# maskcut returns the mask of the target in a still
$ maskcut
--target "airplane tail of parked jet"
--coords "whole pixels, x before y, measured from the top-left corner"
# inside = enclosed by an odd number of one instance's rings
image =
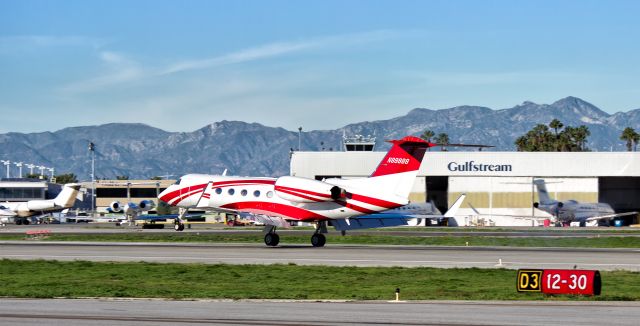
[[[62,207],[67,208],[72,207],[78,195],[79,190],[81,185],[79,184],[65,184],[62,190],[54,200],[53,200],[56,207]]]
[[[546,205],[555,203],[556,201],[551,199],[548,193],[544,179],[536,179],[533,181],[538,191],[538,193],[540,204]]]

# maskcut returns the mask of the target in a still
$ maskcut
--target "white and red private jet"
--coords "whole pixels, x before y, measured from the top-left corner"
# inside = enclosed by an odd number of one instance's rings
[[[327,222],[334,220],[343,220],[347,225],[359,216],[393,209],[409,204],[408,198],[427,148],[437,145],[412,136],[408,136],[398,140],[391,140],[392,147],[369,178],[349,179],[349,180],[334,178],[321,181],[306,178],[291,176],[272,178],[240,177],[197,174],[186,174],[159,195],[160,199],[173,206],[180,207],[183,215],[190,208],[206,208],[237,213],[250,214],[258,221],[265,224],[265,244],[269,246],[277,246],[280,238],[276,232],[276,227],[287,227],[291,220],[317,223],[316,231],[311,238],[311,242],[314,247],[323,247],[326,241]],[[184,229],[182,218],[178,216],[175,227],[179,231]],[[392,226],[380,220],[379,226]]]

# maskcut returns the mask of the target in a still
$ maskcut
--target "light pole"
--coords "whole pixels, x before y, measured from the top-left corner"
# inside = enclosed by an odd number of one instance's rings
[[[19,176],[17,177],[21,178],[23,177],[22,170],[23,162],[14,162],[14,163],[19,169]]]
[[[30,175],[33,175],[33,169],[37,166],[33,164],[26,164],[26,167],[30,169]]]
[[[54,172],[55,168],[48,168],[48,169],[50,172],[50,181],[53,181],[54,176]]]
[[[91,179],[92,185],[91,204],[91,208],[92,216],[95,215],[95,162],[95,144],[91,141],[88,148],[91,153]]]
[[[301,134],[302,128],[301,125],[298,129],[299,133],[299,138],[298,151],[302,150],[301,149]]]
[[[10,176],[10,166],[11,162],[8,160],[0,160],[0,162],[2,162],[6,167],[6,178],[9,178]]]
[[[37,166],[39,167],[36,167],[40,169],[40,175],[41,179],[44,178],[44,170],[48,168],[44,166]]]

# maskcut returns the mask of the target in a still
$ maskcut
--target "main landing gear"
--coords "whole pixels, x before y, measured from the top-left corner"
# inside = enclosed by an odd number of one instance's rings
[[[311,238],[311,244],[315,247],[322,247],[324,246],[326,242],[326,238],[323,234],[319,233],[314,233]]]
[[[279,236],[276,232],[276,228],[275,226],[267,225],[264,230],[265,234],[264,239],[265,244],[272,247],[277,246],[279,243]]]
[[[184,208],[180,208],[179,211],[178,217],[174,220],[174,230],[177,231],[183,231],[185,228],[183,217],[187,214],[188,210],[189,209]]]
[[[315,231],[311,238],[311,243],[313,247],[323,247],[326,243],[326,238],[324,234],[327,233],[327,226],[326,221],[319,221]],[[279,236],[276,232],[276,227],[272,225],[266,225],[263,231],[264,235],[264,241],[267,246],[273,247],[278,245],[280,240]]]
[[[319,221],[317,224],[316,230],[312,236],[311,239],[311,244],[315,247],[322,247],[324,246],[326,242],[326,238],[323,233],[327,233],[327,225],[326,221]]]

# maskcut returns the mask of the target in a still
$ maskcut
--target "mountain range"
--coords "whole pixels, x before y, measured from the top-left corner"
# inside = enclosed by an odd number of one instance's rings
[[[169,132],[143,124],[121,123],[66,128],[55,132],[25,133],[12,132],[0,135],[0,156],[3,160],[18,161],[53,167],[56,173],[74,173],[82,180],[90,179],[91,162],[88,147],[90,141],[96,144],[96,177],[110,179],[120,175],[135,179],[166,175],[170,178],[189,173],[221,173],[225,169],[236,175],[275,176],[289,174],[290,151],[298,148],[298,132],[259,124],[236,121],[219,121],[192,132]],[[496,146],[493,151],[515,151],[514,141],[537,124],[548,124],[554,117],[567,126],[586,125],[591,132],[587,145],[593,151],[624,151],[625,147],[619,136],[626,126],[640,131],[640,109],[609,114],[589,103],[576,97],[567,97],[550,104],[538,104],[528,101],[509,109],[496,110],[478,106],[462,106],[438,110],[415,108],[403,116],[386,120],[368,121],[352,124],[333,130],[316,130],[301,133],[301,149],[306,151],[329,150],[341,150],[342,135],[371,135],[376,137],[376,150],[384,150],[388,148],[384,140],[410,135],[420,135],[425,129],[447,133],[452,143],[486,144]],[[12,174],[17,174],[17,168],[13,165]]]

